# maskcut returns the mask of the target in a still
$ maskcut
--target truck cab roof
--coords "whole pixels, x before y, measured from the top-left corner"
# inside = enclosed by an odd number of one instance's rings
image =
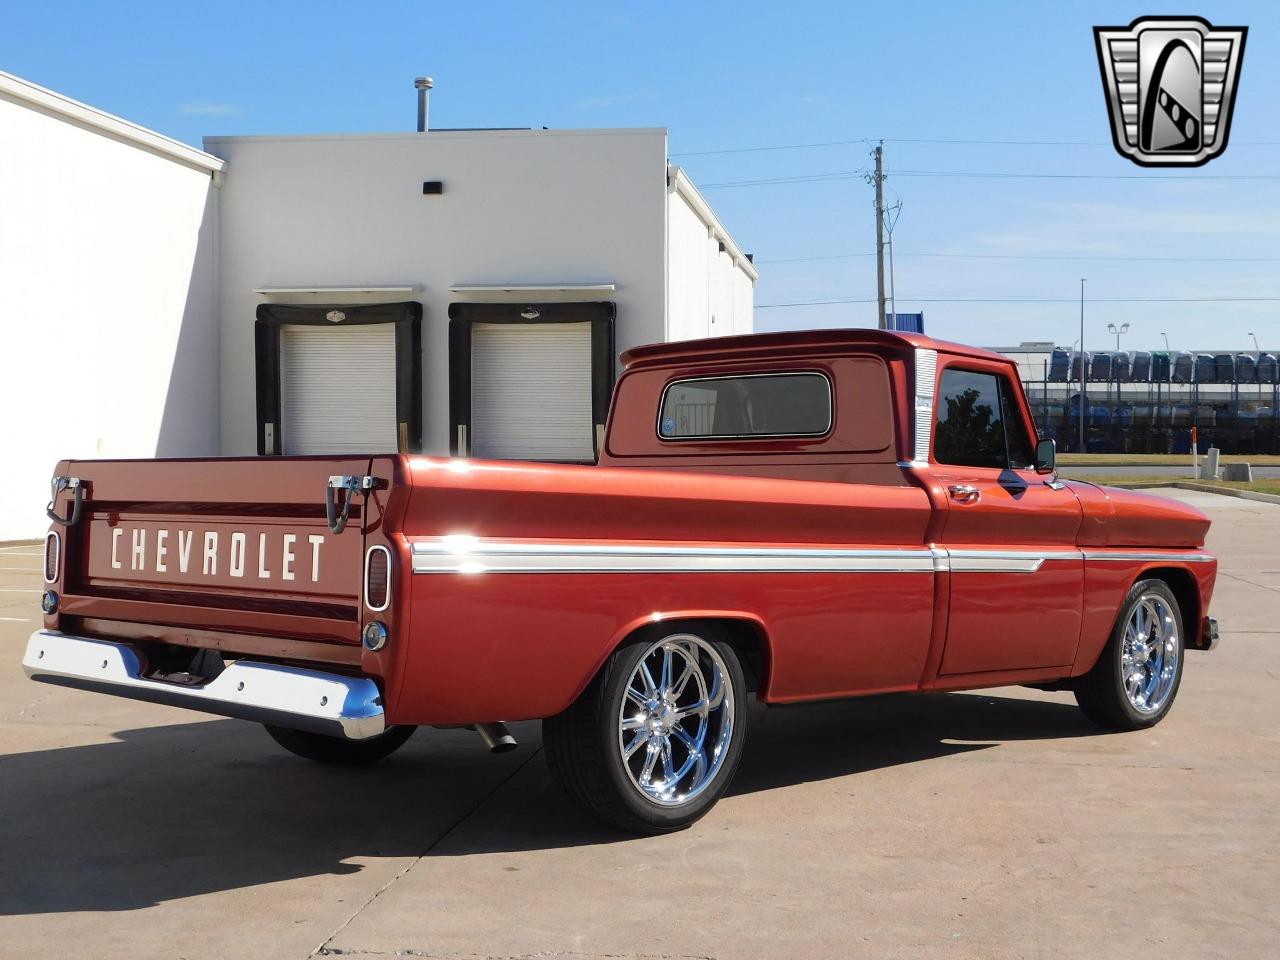
[[[920,334],[864,328],[835,328],[755,334],[645,345],[625,350],[620,357],[626,370],[693,362],[714,362],[718,360],[750,360],[794,357],[861,347],[898,348],[902,350],[929,349],[1007,363],[1011,362],[1007,357],[987,350],[936,339]]]

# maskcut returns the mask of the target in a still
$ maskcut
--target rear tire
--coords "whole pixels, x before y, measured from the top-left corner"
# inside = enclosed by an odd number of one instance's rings
[[[728,788],[741,758],[747,727],[747,689],[740,661],[718,627],[709,623],[646,631],[642,637],[616,651],[574,704],[561,714],[543,721],[543,739],[550,770],[577,807],[589,815],[631,833],[660,834],[684,829],[705,815]]]
[[[1164,580],[1149,579],[1136,582],[1127,595],[1108,642],[1094,667],[1075,681],[1074,690],[1078,704],[1089,719],[1102,726],[1118,730],[1135,730],[1154,726],[1169,712],[1180,686],[1184,657],[1183,621],[1176,598]]]
[[[372,763],[385,758],[404,744],[416,730],[416,726],[393,726],[377,736],[363,740],[351,740],[304,731],[264,724],[267,733],[282,747],[300,757],[329,765],[344,766],[354,766]]]

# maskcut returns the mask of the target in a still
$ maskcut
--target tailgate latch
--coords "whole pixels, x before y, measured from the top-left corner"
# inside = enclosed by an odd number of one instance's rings
[[[341,533],[349,520],[350,509],[352,501],[357,492],[365,493],[378,487],[379,483],[378,479],[372,476],[335,475],[329,478],[326,490],[326,511],[329,529],[336,534]],[[342,491],[341,507],[338,506],[338,491]]]
[[[72,476],[58,475],[51,479],[51,498],[46,508],[46,515],[52,522],[65,527],[72,527],[79,521],[82,510],[84,485],[80,479]],[[66,519],[62,518],[55,510],[55,505],[60,494],[67,489],[74,490],[74,498],[70,517]]]

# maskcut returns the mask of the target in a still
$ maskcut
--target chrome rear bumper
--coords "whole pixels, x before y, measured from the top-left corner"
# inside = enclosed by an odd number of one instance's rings
[[[373,680],[267,663],[239,661],[228,666],[218,677],[202,686],[187,686],[148,679],[142,675],[143,658],[131,645],[43,630],[31,635],[22,664],[28,677],[37,681],[356,740],[367,739],[385,731],[384,709],[379,689]]]
[[[1200,649],[1208,651],[1214,650],[1218,646],[1219,640],[1219,626],[1216,617],[1204,617]]]

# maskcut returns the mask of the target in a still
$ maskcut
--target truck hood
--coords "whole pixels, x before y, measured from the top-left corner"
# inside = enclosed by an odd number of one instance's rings
[[[1211,521],[1201,510],[1178,501],[1144,492],[1099,485],[1079,480],[1068,480],[1068,485],[1081,502],[1084,514],[1079,540],[1081,546],[1198,548],[1203,546]]]

